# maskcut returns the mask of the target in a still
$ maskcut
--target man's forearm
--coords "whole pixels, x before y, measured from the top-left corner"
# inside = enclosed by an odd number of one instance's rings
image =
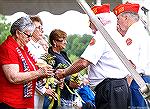
[[[82,58],[81,58],[79,59],[75,62],[69,67],[65,69],[64,77],[65,75],[65,77],[72,74],[79,72],[85,68],[91,63],[86,60]]]

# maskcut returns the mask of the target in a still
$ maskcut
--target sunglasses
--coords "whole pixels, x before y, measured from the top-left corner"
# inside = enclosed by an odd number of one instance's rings
[[[39,26],[35,28],[38,28],[36,29],[43,30],[43,27],[41,26]]]
[[[32,34],[28,34],[24,32],[21,32],[27,36],[27,38],[33,37],[32,36]]]
[[[63,40],[55,39],[57,40],[56,41],[61,42],[65,41]]]

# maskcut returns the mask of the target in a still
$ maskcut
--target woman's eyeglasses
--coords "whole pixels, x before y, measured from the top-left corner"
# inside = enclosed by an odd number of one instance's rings
[[[57,40],[56,41],[61,42],[65,41],[63,40],[55,39]]]
[[[43,31],[43,27],[41,26],[37,26],[39,27],[35,27],[38,29],[42,31]]]
[[[32,36],[32,34],[28,34],[24,32],[21,32],[27,36],[27,38],[33,37]]]

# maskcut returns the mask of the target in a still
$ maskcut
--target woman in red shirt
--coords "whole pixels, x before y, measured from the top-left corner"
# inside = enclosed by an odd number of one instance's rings
[[[53,70],[50,66],[43,67],[38,69],[36,65],[34,60],[28,51],[28,49],[26,45],[30,40],[32,36],[32,34],[35,28],[32,22],[29,17],[21,17],[12,24],[10,32],[11,32],[11,36],[7,36],[9,37],[0,45],[0,51],[1,49],[0,56],[0,109],[4,109],[23,108],[33,108],[34,106],[34,94],[36,78],[40,77],[44,77],[52,74]]]

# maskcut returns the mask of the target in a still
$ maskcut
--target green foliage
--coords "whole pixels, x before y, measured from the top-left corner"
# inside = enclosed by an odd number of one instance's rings
[[[69,55],[69,60],[70,58],[71,62],[73,62],[79,58],[74,54],[69,54],[71,55],[67,54]]]
[[[11,24],[10,23],[6,23],[6,19],[5,16],[1,15],[0,16],[0,44],[6,39],[9,34],[10,36],[10,32],[9,32]]]
[[[63,69],[69,67],[65,64],[59,63],[57,67],[55,68],[58,69]]]
[[[67,44],[65,51],[67,52],[69,59],[73,62],[79,58],[82,54],[88,45],[92,37],[91,35],[84,34],[83,36],[75,34],[76,35],[69,35],[67,38],[68,43]],[[79,74],[83,75],[87,73],[87,69],[85,69],[79,72],[81,73]]]
[[[40,58],[46,62],[48,62],[46,63],[52,66],[56,65],[55,64],[55,59],[54,58],[56,57],[48,53],[44,53],[46,54],[43,54]]]
[[[65,51],[69,54],[67,55],[72,58],[72,56],[80,57],[81,55],[82,54],[89,43],[92,37],[91,35],[84,34],[83,36],[75,34],[76,35],[70,35],[67,37],[67,41],[68,41]]]

